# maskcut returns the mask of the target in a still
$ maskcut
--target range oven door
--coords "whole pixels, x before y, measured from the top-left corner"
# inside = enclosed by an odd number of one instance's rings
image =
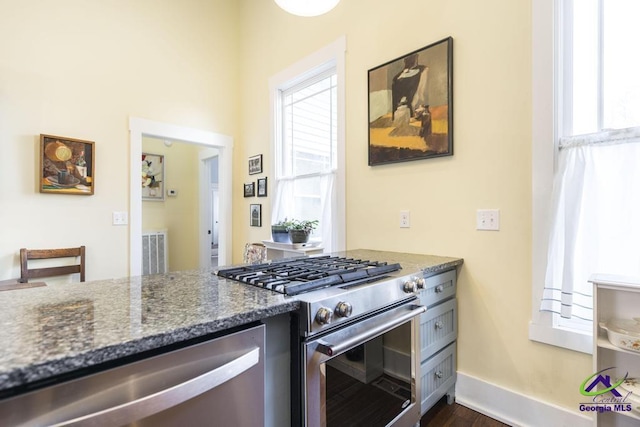
[[[420,390],[416,376],[419,369],[418,315],[427,309],[423,306],[417,305],[412,301],[375,315],[303,343],[302,355],[307,364],[302,368],[304,396],[303,401],[303,417],[306,427],[322,426],[414,426],[420,419]]]

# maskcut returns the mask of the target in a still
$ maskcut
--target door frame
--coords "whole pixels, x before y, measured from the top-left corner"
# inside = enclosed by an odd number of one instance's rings
[[[220,223],[225,225],[219,229],[219,264],[224,265],[229,263],[232,246],[232,238],[231,234],[232,226],[232,163],[233,137],[223,134],[135,117],[129,117],[130,143],[130,176],[129,239],[130,253],[129,276],[140,276],[142,271],[141,263],[142,255],[142,188],[140,184],[140,161],[142,153],[142,136],[148,136],[163,139],[167,139],[204,146],[217,149],[219,158],[220,218]],[[200,229],[201,237],[204,231]]]

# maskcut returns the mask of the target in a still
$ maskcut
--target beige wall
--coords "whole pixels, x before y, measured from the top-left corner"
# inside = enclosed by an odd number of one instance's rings
[[[3,183],[0,192],[0,280],[19,276],[18,253],[20,247],[60,247],[83,244],[87,246],[87,280],[128,275],[128,226],[111,226],[113,211],[127,211],[129,207],[129,117],[134,116],[232,135],[236,134],[238,42],[237,4],[235,0],[188,0],[159,2],[155,0],[114,0],[104,1],[62,0],[54,2],[0,0],[0,173]],[[38,137],[40,133],[65,136],[96,141],[95,196],[38,194],[36,184]]]
[[[166,229],[168,233],[169,252],[169,271],[188,270],[198,268],[199,264],[199,168],[198,151],[204,148],[191,144],[175,142],[169,147],[164,144],[164,140],[143,136],[142,151],[146,153],[164,155],[164,175],[163,179],[165,194],[164,201],[142,201],[142,230],[153,230]],[[169,197],[165,192],[170,189],[177,190],[177,195]]]
[[[267,176],[271,177],[268,77],[345,34],[347,42],[346,74],[347,240],[348,248],[372,248],[464,257],[459,284],[459,323],[458,359],[460,372],[575,411],[579,400],[578,385],[591,371],[589,356],[530,342],[527,338],[531,296],[531,2],[507,0],[390,1],[374,0],[344,0],[332,13],[313,19],[288,16],[268,0],[99,1],[65,0],[54,2],[0,0],[0,177],[0,279],[18,276],[17,251],[22,246],[40,247],[85,244],[88,248],[88,279],[127,275],[128,269],[128,228],[111,226],[111,211],[128,210],[129,152],[127,122],[130,115],[214,131],[235,136],[233,190],[234,227],[234,260],[240,260],[243,243],[269,238],[269,198],[263,200],[263,228],[248,227],[248,200],[242,197],[241,184],[248,180],[247,157],[263,153]],[[367,167],[367,69],[448,36],[454,37],[454,157],[374,167]],[[96,141],[96,195],[88,197],[39,194],[36,189],[37,140],[40,132]],[[501,209],[500,232],[476,232],[474,211],[479,208]],[[405,231],[398,228],[398,211],[411,210],[412,227]]]
[[[287,15],[269,1],[244,0],[241,9],[242,38],[241,49],[242,106],[251,106],[251,120],[243,121],[235,166],[234,185],[247,179],[246,157],[262,153],[268,166],[271,162],[269,115],[268,77],[346,34],[347,46],[346,66],[347,248],[367,248],[457,256],[466,259],[459,279],[459,371],[512,390],[577,411],[579,383],[591,372],[590,356],[531,342],[527,339],[531,302],[531,5],[529,1],[495,0],[480,2],[469,0],[430,1],[410,0],[398,3],[380,0],[343,0],[332,13],[311,20]],[[367,166],[367,70],[448,36],[454,37],[454,157],[373,167]],[[234,224],[234,241],[239,243],[269,238],[269,210],[265,209],[263,229],[246,228],[244,219]],[[475,211],[479,208],[498,208],[502,215],[500,232],[475,231]],[[411,229],[398,229],[399,210],[411,211]],[[242,218],[249,202],[236,195],[235,205]],[[236,260],[241,250],[238,243],[234,250]]]

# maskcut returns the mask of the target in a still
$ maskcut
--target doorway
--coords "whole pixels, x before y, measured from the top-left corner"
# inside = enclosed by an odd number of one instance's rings
[[[212,233],[211,234],[211,267],[216,267],[219,265],[218,254],[219,247],[218,230],[219,223],[218,219],[219,201],[219,190],[217,184],[211,184],[210,192],[211,226]]]
[[[221,264],[219,259],[220,243],[220,226],[221,222],[220,215],[220,161],[217,149],[207,149],[201,151],[199,155],[201,175],[200,176],[200,186],[201,192],[200,201],[201,229],[205,233],[201,235],[206,238],[201,243],[200,254],[201,258],[200,262],[201,266],[208,265],[212,267],[216,267]]]
[[[130,259],[129,272],[130,276],[137,276],[141,274],[142,246],[142,191],[140,183],[140,161],[142,150],[142,139],[143,135],[191,144],[195,144],[211,148],[202,152],[216,153],[218,161],[218,224],[224,224],[218,230],[218,263],[223,264],[230,263],[232,215],[231,198],[232,158],[233,139],[229,136],[206,131],[138,118],[131,117],[129,121],[130,137],[130,157],[131,161],[130,178]],[[208,268],[211,264],[210,250],[211,240],[208,233],[212,222],[202,218],[206,215],[201,215],[200,226],[200,268]],[[200,156],[199,166],[201,181],[203,176],[211,176],[207,166]],[[205,203],[209,196],[202,197],[204,193],[208,195],[210,190],[200,190],[201,200]],[[206,247],[208,242],[209,249],[204,257],[202,248]]]
[[[218,158],[215,157],[207,160],[211,176],[209,191],[210,196],[208,206],[210,210],[211,244],[211,267],[217,267],[219,264],[218,259],[219,237],[219,193],[218,170]]]

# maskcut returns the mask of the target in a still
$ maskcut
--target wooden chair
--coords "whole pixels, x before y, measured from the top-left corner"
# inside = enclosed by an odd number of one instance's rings
[[[81,282],[85,282],[85,246],[73,248],[51,249],[32,249],[20,248],[21,274],[20,283],[27,283],[29,279],[39,278],[79,273]],[[71,257],[79,257],[79,263],[72,265],[65,265],[56,267],[28,268],[28,260],[63,258],[69,258]]]

